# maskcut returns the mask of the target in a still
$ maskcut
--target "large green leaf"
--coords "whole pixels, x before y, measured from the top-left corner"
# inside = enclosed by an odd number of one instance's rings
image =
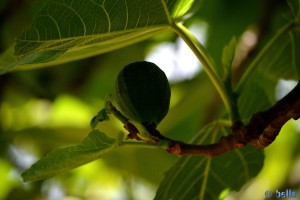
[[[300,76],[300,56],[299,58],[300,50],[300,29],[299,25],[289,31],[285,34],[279,39],[273,45],[265,55],[258,65],[259,70],[275,78],[293,79],[298,80]]]
[[[43,179],[51,177],[60,173],[64,172],[82,165],[95,160],[99,158],[116,147],[117,144],[115,139],[110,138],[103,133],[99,131],[95,130],[90,133],[81,143],[77,145],[59,149],[57,149],[51,152],[45,157],[33,164],[30,168],[23,172],[22,176],[25,181],[34,181]]]
[[[190,0],[153,0],[146,1],[138,0],[122,0],[106,1],[102,0],[98,1],[90,0],[67,0],[63,1],[55,0],[48,0],[46,4],[36,16],[32,24],[22,35],[17,38],[15,46],[15,53],[16,59],[10,54],[10,50],[1,57],[0,63],[4,64],[0,70],[0,74],[11,68],[20,65],[27,65],[23,67],[36,67],[59,64],[92,56],[119,48],[145,39],[163,31],[167,30],[172,23],[181,19],[184,14],[188,11],[194,1]],[[35,59],[31,59],[34,54]],[[52,61],[46,64],[44,62]],[[56,52],[54,57],[53,52]]]
[[[252,177],[256,175],[263,165],[263,152],[254,149],[250,147],[248,147],[242,150],[236,150],[214,158],[210,158],[197,156],[184,156],[168,171],[157,192],[155,199],[174,199],[178,200],[183,199],[198,199],[202,200],[211,199],[217,199],[221,192],[227,188],[237,190]],[[198,145],[199,144],[215,143],[224,133],[223,128],[220,129],[213,123],[206,127],[201,131],[200,136],[197,140]]]

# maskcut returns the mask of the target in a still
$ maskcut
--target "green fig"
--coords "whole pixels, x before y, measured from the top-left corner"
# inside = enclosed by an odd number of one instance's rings
[[[169,109],[171,92],[169,83],[167,78],[165,74],[158,66],[153,63],[145,61],[141,61],[139,62],[135,62],[127,65],[122,69],[118,75],[116,82],[115,96],[117,104],[122,113],[128,118],[135,121],[147,126],[156,127],[166,115]]]

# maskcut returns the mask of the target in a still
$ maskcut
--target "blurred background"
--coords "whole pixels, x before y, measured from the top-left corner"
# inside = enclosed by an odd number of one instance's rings
[[[121,68],[132,61],[145,60],[154,62],[165,71],[172,87],[171,110],[158,128],[161,132],[169,137],[187,142],[191,141],[200,128],[212,121],[223,116],[224,110],[221,100],[205,74],[196,58],[182,40],[172,33],[167,33],[127,47],[94,57],[49,68],[13,72],[0,76],[0,199],[47,199],[51,200],[62,199],[68,200],[87,199],[153,199],[156,190],[166,171],[179,159],[159,149],[121,148],[105,156],[101,159],[56,177],[32,183],[23,183],[19,174],[34,162],[56,148],[78,144],[90,131],[89,123],[92,118],[103,106],[105,96],[114,92],[114,80]],[[282,1],[260,0],[249,1],[226,0],[222,1],[200,1],[194,4],[191,15],[185,24],[206,47],[218,66],[221,66],[221,56],[223,47],[228,43],[232,36],[245,37],[250,43],[246,56],[241,58],[233,75],[238,80],[239,74],[243,72],[242,63],[247,63],[283,22],[281,14],[289,8]],[[300,181],[299,123],[291,122],[283,138],[270,148],[270,165],[263,170],[260,181],[269,180],[269,183],[258,181],[253,189],[257,192],[259,184],[270,184],[270,188],[291,185],[295,188]],[[44,2],[35,0],[1,0],[0,5],[0,51],[3,52],[13,45],[15,37],[21,34],[23,29],[27,27]],[[270,103],[280,98],[294,86],[295,82],[271,78],[267,87]],[[124,130],[119,122],[114,119],[100,125],[99,128],[112,137]],[[277,177],[273,181],[265,177]]]

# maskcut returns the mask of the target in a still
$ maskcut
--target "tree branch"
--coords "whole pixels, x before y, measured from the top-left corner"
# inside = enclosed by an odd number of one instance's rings
[[[151,140],[147,141],[140,137],[138,128],[133,124],[114,107],[110,101],[107,101],[105,108],[106,112],[114,114],[124,125],[124,127],[128,132],[127,139],[131,139],[145,142],[155,146],[162,142],[167,145],[166,149],[169,153],[177,155],[196,155],[213,157],[236,149],[240,149],[249,144],[258,149],[264,148],[271,144],[276,138],[284,124],[291,119],[297,120],[300,116],[300,80],[295,88],[289,92],[289,93],[270,108],[265,111],[258,112],[252,115],[250,121],[247,125],[243,125],[240,121],[234,123],[231,128],[232,134],[221,138],[218,143],[206,145],[200,145],[188,144],[167,138],[160,134],[156,127],[147,126],[142,124],[148,132]],[[100,111],[100,116],[98,120],[103,118],[103,117]]]
[[[249,124],[244,125],[240,122],[235,123],[232,128],[232,134],[221,138],[219,142],[214,144],[206,145],[198,145],[186,144],[174,141],[170,143],[168,151],[170,153],[178,155],[188,154],[195,155],[202,155],[211,157],[219,155],[235,149],[240,149],[249,144],[258,149],[261,149],[266,147],[274,141],[279,133],[282,127],[288,120],[292,119],[297,120],[300,116],[300,80],[295,88],[291,91],[283,98],[270,108],[268,110],[256,113],[251,117]]]

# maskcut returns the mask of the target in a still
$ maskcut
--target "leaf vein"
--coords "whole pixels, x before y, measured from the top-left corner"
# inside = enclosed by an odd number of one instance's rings
[[[50,15],[47,15],[48,18],[52,21],[53,21],[53,22],[55,25],[57,29],[58,34],[60,39],[62,38],[60,29],[58,24],[54,18]]]
[[[65,5],[61,3],[57,3],[60,4],[64,7],[72,11],[78,18],[81,22],[83,27],[83,34],[85,37],[86,33],[86,27],[85,23],[80,15],[75,9],[70,6]]]
[[[178,196],[176,194],[180,192],[182,189],[186,191],[188,190],[185,190],[186,188],[182,188],[185,187],[185,183],[187,182],[191,175],[194,175],[196,171],[197,172],[200,169],[203,164],[204,163],[205,163],[206,158],[203,157],[201,161],[196,165],[193,167],[193,171],[192,169],[186,177],[185,175],[185,179],[181,182],[180,188],[179,186],[178,188],[174,194],[174,196]],[[203,175],[199,176],[202,177],[202,176]],[[192,184],[190,183],[189,183],[190,185]],[[204,176],[204,173],[203,174]]]
[[[167,4],[166,6],[166,1],[165,0],[161,0],[161,2],[165,11],[166,16],[169,23],[170,25],[172,22],[172,18],[168,9]]]
[[[129,12],[127,2],[127,0],[124,0],[125,6],[126,12],[125,10],[126,14],[126,20],[124,30],[126,30],[128,25],[129,17]]]

